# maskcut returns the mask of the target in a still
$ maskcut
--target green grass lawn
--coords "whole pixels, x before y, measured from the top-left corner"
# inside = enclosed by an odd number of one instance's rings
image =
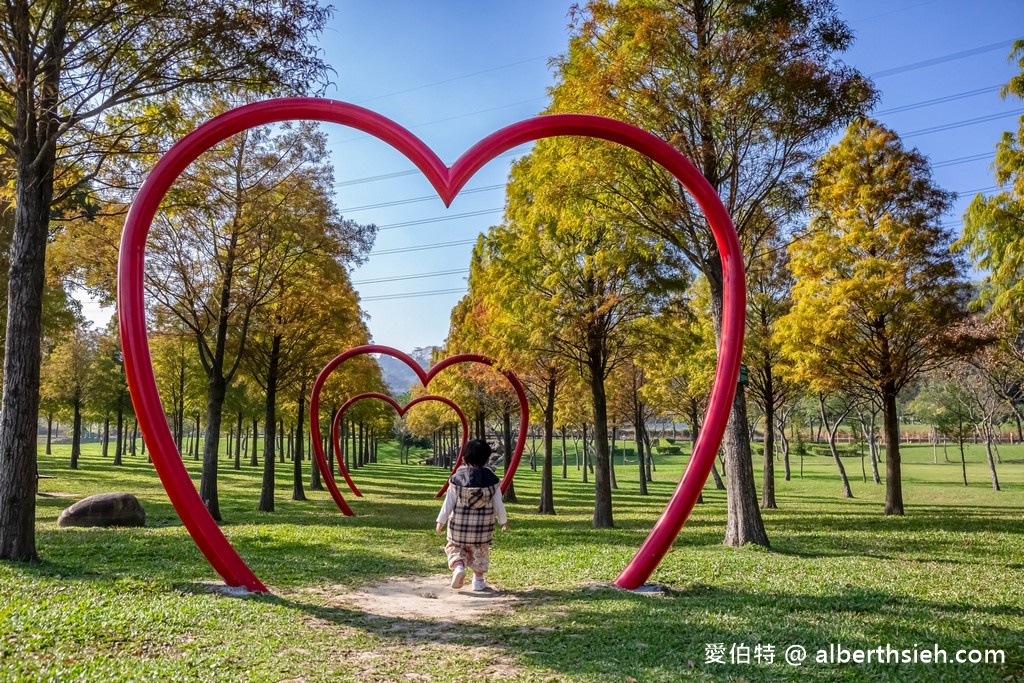
[[[726,500],[711,485],[653,580],[671,589],[666,595],[637,595],[608,586],[639,546],[674,488],[687,456],[660,457],[649,497],[639,496],[636,466],[618,464],[614,530],[591,529],[592,493],[571,462],[567,481],[556,464],[555,517],[535,514],[540,477],[524,462],[515,481],[520,503],[509,505],[511,530],[496,537],[489,580],[521,599],[514,611],[457,625],[371,616],[331,599],[348,588],[394,576],[440,574],[446,570],[433,524],[438,504],[432,496],[446,476],[438,468],[399,465],[391,449],[382,446],[381,462],[353,472],[366,497],[351,500],[358,517],[343,519],[325,492],[312,492],[308,502],[291,502],[291,464],[278,465],[278,510],[258,514],[259,469],[221,463],[221,507],[228,536],[273,595],[233,597],[212,590],[220,583],[177,519],[151,466],[138,456],[116,469],[89,444],[77,471],[67,470],[68,446],[40,458],[41,492],[38,502],[40,564],[0,564],[0,680],[449,681],[508,677],[522,681],[831,680],[1024,681],[1024,447],[1002,446],[1001,493],[992,491],[980,446],[968,451],[968,488],[961,485],[959,462],[933,464],[930,446],[907,446],[904,451],[906,518],[883,517],[883,487],[861,482],[859,458],[846,459],[855,498],[844,501],[830,458],[805,457],[804,475],[786,483],[777,465],[779,509],[764,513],[772,550],[722,547]],[[847,648],[932,649],[1003,649],[1004,665],[784,664],[781,656],[789,645],[804,645],[811,653],[836,642]],[[147,528],[126,530],[58,528],[56,515],[77,498],[106,490],[138,494],[147,510]],[[706,664],[708,643],[740,646],[774,645],[775,664]],[[198,462],[186,461],[198,481]]]

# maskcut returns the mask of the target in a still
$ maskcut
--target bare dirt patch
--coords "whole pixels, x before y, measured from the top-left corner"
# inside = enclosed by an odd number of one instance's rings
[[[380,583],[367,585],[350,592],[340,592],[330,600],[334,603],[353,606],[368,614],[386,617],[421,619],[448,622],[477,621],[491,613],[511,610],[517,601],[515,596],[490,587],[483,591],[472,591],[468,584],[460,590],[450,589],[448,575],[396,578]]]

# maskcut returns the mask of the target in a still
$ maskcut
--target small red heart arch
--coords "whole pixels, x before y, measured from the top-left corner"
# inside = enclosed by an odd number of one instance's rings
[[[447,206],[479,168],[503,152],[538,139],[563,135],[599,138],[632,148],[666,169],[684,186],[704,213],[714,235],[722,263],[724,295],[718,365],[701,433],[680,483],[646,540],[614,582],[620,587],[633,590],[643,584],[666,553],[688,517],[710,471],[727,424],[739,374],[745,322],[745,288],[742,252],[731,220],[711,185],[681,153],[654,135],[621,121],[583,114],[557,114],[527,119],[496,131],[471,147],[450,168],[420,139],[400,125],[372,111],[347,103],[315,98],[282,98],[244,105],[209,120],[170,148],[160,159],[140,189],[127,216],[120,247],[118,273],[118,312],[127,379],[136,414],[156,469],[174,507],[200,550],[228,585],[263,592],[267,590],[235,550],[206,509],[181,460],[163,412],[148,345],[144,293],[145,243],[152,221],[172,182],[202,153],[231,136],[248,128],[292,120],[314,120],[352,127],[388,143],[418,167]]]
[[[433,401],[440,402],[452,408],[460,420],[462,427],[462,433],[460,449],[452,468],[453,474],[462,463],[463,455],[468,439],[469,428],[466,416],[460,407],[453,401],[445,397],[436,395],[423,395],[412,400],[404,406],[399,405],[391,396],[377,392],[366,392],[348,399],[337,411],[332,421],[330,440],[334,445],[335,452],[338,456],[338,463],[339,469],[349,488],[355,496],[362,497],[362,493],[352,480],[341,454],[340,424],[345,414],[352,405],[359,401],[367,399],[375,399],[380,400],[392,406],[400,417],[404,416],[411,408],[424,402]],[[326,463],[326,471],[321,467],[321,473],[325,479],[333,475],[330,471],[329,463]],[[444,495],[448,487],[448,480],[434,497],[439,498]],[[320,462],[317,458],[317,466],[320,467]]]
[[[328,468],[323,449],[319,417],[321,391],[328,378],[343,363],[353,357],[375,353],[392,356],[407,365],[416,375],[425,390],[433,378],[446,369],[456,364],[470,362],[493,366],[493,361],[488,357],[477,354],[459,354],[445,359],[425,371],[412,357],[397,349],[380,345],[363,345],[348,350],[332,359],[319,373],[312,387],[310,398],[310,432],[315,460],[334,500],[345,516],[355,515],[341,494]],[[516,375],[509,371],[502,371],[516,394],[520,409],[519,434],[500,486],[503,493],[507,490],[518,466],[527,438],[529,419],[528,400],[523,385]],[[464,435],[468,432],[466,420],[463,415]],[[461,410],[449,402],[461,415]]]

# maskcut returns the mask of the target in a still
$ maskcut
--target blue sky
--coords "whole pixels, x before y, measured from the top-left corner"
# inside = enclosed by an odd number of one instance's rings
[[[521,2],[342,2],[321,44],[337,73],[328,96],[368,106],[410,128],[450,164],[475,141],[496,129],[535,114],[544,107],[551,76],[546,59],[566,49],[569,1],[538,0]],[[858,36],[845,61],[874,77],[882,95],[877,116],[937,163],[991,153],[1000,132],[1015,127],[1014,111],[1024,111],[1024,102],[1000,100],[995,90],[902,111],[891,110],[1001,85],[1015,72],[1007,62],[1008,46],[889,75],[885,71],[1024,37],[1024,3],[1019,0],[891,0],[841,0],[838,8]],[[417,173],[358,183],[352,181],[407,171],[411,165],[383,144],[349,131],[331,128],[332,154],[338,183],[338,205],[347,217],[386,226],[471,213],[475,216],[381,229],[371,258],[353,276],[369,316],[374,341],[404,349],[443,342],[449,326],[449,312],[464,290],[471,243],[405,252],[376,253],[444,242],[469,242],[499,218],[509,158],[494,161],[466,186],[481,191],[459,197],[447,212],[438,199],[367,209],[357,207],[429,196],[433,192]],[[988,157],[935,168],[935,178],[943,188],[963,192],[993,187]],[[927,129],[990,116],[998,118],[933,132]],[[963,196],[947,222],[956,225],[970,197]],[[400,280],[395,278],[429,273],[448,274]],[[447,293],[412,297],[407,295],[439,291]]]
[[[326,96],[367,106],[408,127],[450,164],[475,141],[500,127],[537,114],[546,104],[546,89],[553,81],[546,61],[566,49],[569,1],[561,0],[523,0],[508,2],[387,0],[373,3],[336,0],[336,13],[320,43],[336,74]],[[989,163],[1000,132],[1014,128],[1024,105],[1020,100],[1001,101],[993,88],[1005,83],[1016,69],[1007,62],[1008,45],[951,60],[949,56],[1024,37],[1024,1],[1012,0],[838,0],[839,10],[858,36],[845,61],[874,78],[882,96],[875,115],[937,163],[935,178],[942,187],[962,193],[993,187]],[[337,203],[346,217],[382,226],[369,261],[353,274],[375,342],[404,349],[441,343],[448,332],[450,310],[463,293],[472,240],[499,218],[510,157],[492,161],[472,181],[447,211],[437,198],[370,209],[377,204],[427,197],[434,193],[409,162],[382,143],[342,127],[327,126],[337,185]],[[946,222],[955,226],[973,194],[962,196]],[[395,251],[443,242],[462,242],[441,248]],[[931,61],[939,62],[888,74],[890,70]],[[435,272],[448,274],[401,279]],[[439,291],[444,294],[408,296]]]

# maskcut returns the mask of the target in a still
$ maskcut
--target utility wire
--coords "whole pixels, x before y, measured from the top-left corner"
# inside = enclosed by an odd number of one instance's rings
[[[361,298],[361,302],[378,301],[412,298],[460,293],[466,292],[466,288],[457,288],[453,289],[437,290],[411,293],[402,293],[367,297]]]
[[[416,203],[434,200],[440,200],[437,194],[433,194],[424,196],[391,201],[368,205],[344,208],[339,210],[342,214],[372,209]],[[505,188],[506,184],[497,184],[495,185],[485,186],[469,189],[464,189],[459,192],[460,196],[496,190]]]
[[[867,75],[872,78],[882,78],[894,75],[954,61],[968,57],[1001,49],[1009,49],[1013,44],[1014,40],[1006,40],[954,53],[950,53],[926,60],[882,70]]]
[[[410,226],[427,224],[450,221],[466,217],[478,216],[503,212],[504,209],[500,207],[493,209],[483,210],[454,214],[431,218],[408,221],[397,223],[382,225],[377,227],[378,231],[387,230]]]
[[[453,246],[472,244],[476,242],[476,239],[469,239],[467,240],[460,240],[407,247],[390,249],[371,252],[370,256],[374,256],[436,249]]]
[[[546,96],[542,96],[519,101],[507,104],[464,113],[424,122],[408,126],[410,130],[421,128],[432,125],[470,117],[485,113],[506,109],[542,100],[547,100]],[[371,136],[367,133],[361,133],[351,137],[330,142],[328,146],[332,147],[351,142],[369,139]]]
[[[343,181],[334,183],[332,187],[336,188],[379,181],[389,179],[417,174],[422,172],[417,168],[407,170]],[[517,148],[494,157],[494,159],[506,158],[522,154],[522,150]]]
[[[351,285],[360,285],[409,280],[444,276],[458,274],[464,274],[469,272],[469,268],[463,268],[445,271],[440,271],[399,276],[381,278],[357,281],[353,281]]]
[[[875,115],[885,115],[904,112],[938,104],[967,98],[980,95],[999,91],[1002,87],[999,85],[964,92],[900,106],[874,112]]]
[[[1017,110],[973,118],[932,127],[904,133],[900,137],[904,139],[920,135],[928,134],[963,127],[997,119],[1024,114],[1024,109]]]
[[[997,191],[1001,189],[1000,187],[993,186],[991,187],[983,188],[967,191],[957,192],[956,194],[958,198],[968,196],[973,196],[977,194],[988,194],[986,193]]]
[[[995,154],[992,152],[980,154],[956,158],[931,164],[931,168],[939,168],[976,161],[994,158]]]

